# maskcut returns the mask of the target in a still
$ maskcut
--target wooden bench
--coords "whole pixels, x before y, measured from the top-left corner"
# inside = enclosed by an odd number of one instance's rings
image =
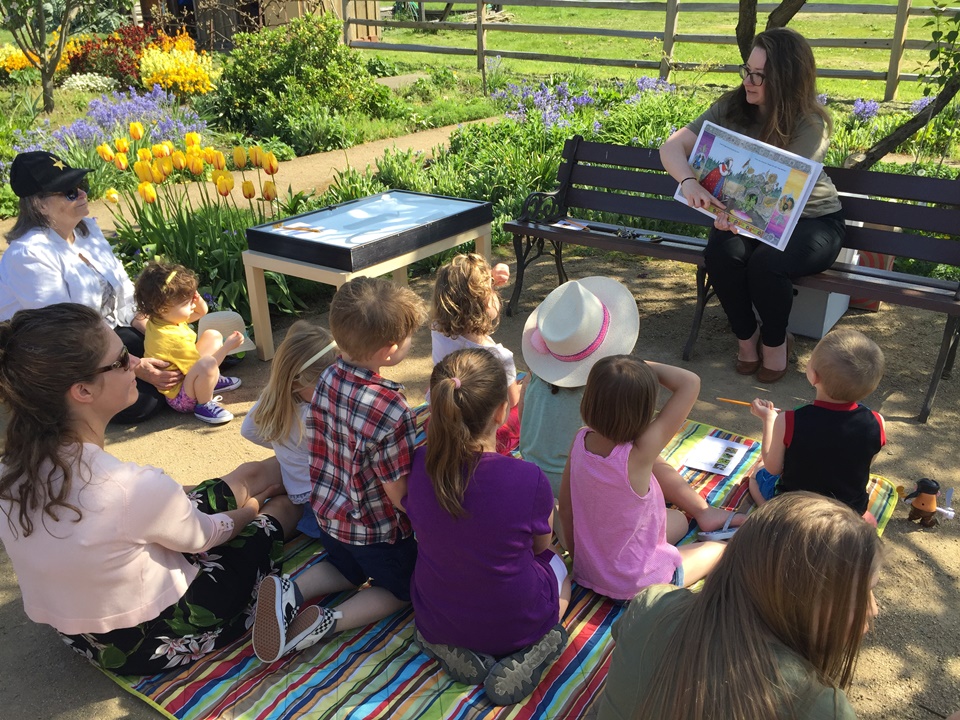
[[[517,312],[526,268],[544,254],[554,256],[559,283],[568,281],[562,258],[563,244],[582,245],[689,263],[697,266],[696,285],[697,297],[692,326],[681,357],[689,361],[698,335],[704,309],[714,292],[702,258],[706,238],[593,221],[600,212],[640,219],[648,228],[657,226],[650,220],[678,222],[689,226],[691,233],[713,226],[710,218],[672,199],[678,183],[663,171],[658,151],[589,141],[577,136],[566,141],[558,174],[558,189],[549,193],[532,193],[524,202],[521,217],[503,225],[505,231],[512,233],[517,262],[515,285],[506,312]],[[848,248],[960,267],[960,181],[835,168],[825,168],[840,193],[848,225],[844,246]],[[941,378],[950,376],[960,338],[960,283],[838,262],[827,271],[795,280],[797,286],[934,311],[946,315],[942,342],[918,421],[926,422]]]

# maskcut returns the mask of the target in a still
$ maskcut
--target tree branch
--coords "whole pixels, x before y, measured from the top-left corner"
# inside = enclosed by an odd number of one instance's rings
[[[802,8],[807,0],[783,0],[780,4],[768,17],[766,26],[766,30],[785,27]]]
[[[757,11],[757,0],[740,0],[738,22],[736,28],[736,37],[742,60],[746,62],[749,55],[750,51],[756,31]]]

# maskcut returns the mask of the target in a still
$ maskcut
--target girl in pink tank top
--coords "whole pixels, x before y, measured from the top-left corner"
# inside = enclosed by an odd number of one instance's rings
[[[700,380],[696,374],[680,368],[641,360],[624,354],[601,359],[590,371],[580,409],[587,426],[576,435],[563,476],[560,497],[560,515],[569,550],[573,556],[573,580],[603,595],[619,600],[631,600],[643,587],[661,582],[689,586],[705,576],[723,553],[724,544],[710,542],[674,547],[687,533],[687,520],[679,510],[668,510],[653,468],[665,463],[659,456],[681,426],[699,395]],[[660,385],[672,392],[662,410],[656,415],[657,398]]]

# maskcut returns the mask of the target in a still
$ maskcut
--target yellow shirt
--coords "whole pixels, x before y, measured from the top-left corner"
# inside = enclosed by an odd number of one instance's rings
[[[145,356],[168,362],[176,367],[184,376],[200,358],[196,345],[197,336],[187,323],[177,324],[163,323],[151,319],[146,322],[145,345]],[[182,382],[172,388],[159,391],[168,398],[175,398],[181,389]]]

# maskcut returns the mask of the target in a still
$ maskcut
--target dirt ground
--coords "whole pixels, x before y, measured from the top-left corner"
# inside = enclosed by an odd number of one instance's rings
[[[907,521],[905,506],[899,507],[884,535],[886,559],[877,593],[881,614],[865,643],[850,698],[860,718],[919,720],[943,717],[960,708],[960,658],[957,651],[960,599],[960,527],[956,520],[929,531]],[[762,386],[732,372],[735,345],[719,306],[709,306],[692,360],[683,364],[680,355],[693,313],[694,276],[692,267],[665,262],[587,254],[571,256],[566,265],[571,278],[605,274],[623,281],[637,296],[642,328],[635,353],[643,358],[683,365],[702,376],[702,391],[691,418],[759,438],[760,424],[746,409],[715,401],[720,396],[749,400],[757,396],[769,398],[782,408],[811,400],[812,391],[801,372],[816,341],[798,337],[796,370],[775,386]],[[935,477],[945,488],[957,484],[956,446],[958,438],[960,381],[947,379],[941,385],[932,416],[926,425],[915,420],[941,340],[944,318],[927,312],[885,306],[880,313],[849,311],[840,324],[858,329],[875,339],[887,355],[887,372],[878,390],[866,401],[887,420],[888,443],[874,463],[874,470],[899,484],[910,486],[918,477]],[[34,625],[24,615],[16,581],[5,553],[0,556],[0,718],[36,718],[120,720],[158,718],[158,713],[126,693],[68,649],[50,627]],[[245,384],[226,398],[226,405],[238,418],[216,429],[168,411],[138,427],[111,429],[107,448],[121,459],[160,466],[185,485],[223,473],[242,461],[264,457],[266,452],[239,437],[240,422],[265,384],[270,364],[258,362],[252,353],[235,369]],[[557,282],[550,261],[544,260],[529,270],[519,313],[503,320],[495,337],[516,352],[521,369],[520,336],[524,318]],[[419,331],[410,357],[386,375],[405,384],[411,405],[422,401],[430,369],[430,338],[426,329]],[[340,152],[300,159],[283,166],[280,183],[297,189],[323,183]],[[396,140],[397,145],[430,148],[446,138],[447,129]],[[372,162],[392,140],[372,148],[354,148],[346,155],[355,168]],[[412,278],[410,286],[427,299],[432,287],[432,277]],[[316,307],[308,317],[326,325],[326,307]],[[290,320],[277,318],[274,323],[277,343]]]

